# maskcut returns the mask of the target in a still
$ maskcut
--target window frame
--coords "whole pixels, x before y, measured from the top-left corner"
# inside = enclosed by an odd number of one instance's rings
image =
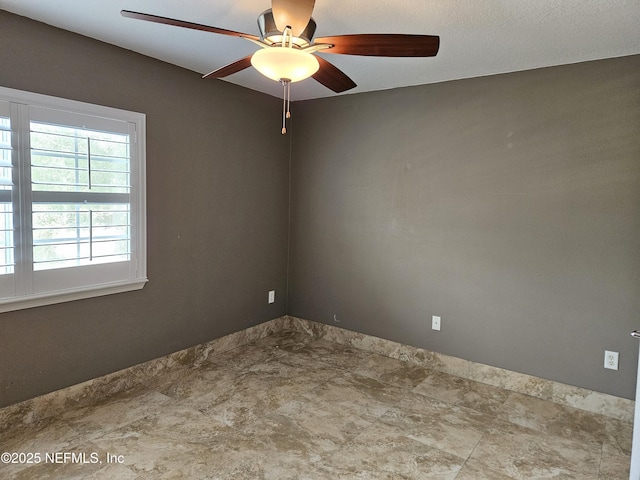
[[[0,101],[9,103],[11,123],[11,136],[13,175],[12,197],[14,225],[15,266],[13,276],[14,296],[0,297],[0,313],[5,312],[142,289],[147,281],[146,198],[146,116],[141,113],[13,89],[0,86]],[[129,201],[131,221],[130,257],[129,261],[109,262],[100,265],[80,266],[34,271],[32,253],[34,244],[19,233],[25,228],[29,233],[26,237],[32,239],[33,227],[23,211],[25,204],[30,204],[28,216],[37,200],[37,195],[24,194],[27,189],[19,185],[29,185],[27,192],[31,192],[31,163],[29,142],[24,139],[30,135],[30,109],[46,110],[63,125],[66,116],[86,116],[97,122],[127,122],[130,145],[130,182]],[[46,277],[47,283],[57,285],[57,280],[74,276],[88,279],[79,285],[73,282],[67,287],[38,292],[34,290],[34,280],[37,276]],[[126,264],[127,274],[114,273],[115,266]],[[25,268],[31,271],[23,274]],[[100,279],[94,278],[103,275]]]

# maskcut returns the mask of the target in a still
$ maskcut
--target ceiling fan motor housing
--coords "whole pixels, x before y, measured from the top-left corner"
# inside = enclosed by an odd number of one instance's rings
[[[278,30],[273,16],[272,10],[268,9],[260,14],[257,21],[261,37],[267,43],[274,44],[282,42],[283,32]],[[316,29],[316,22],[312,17],[302,33],[298,36],[293,38],[293,45],[303,48],[310,45]]]

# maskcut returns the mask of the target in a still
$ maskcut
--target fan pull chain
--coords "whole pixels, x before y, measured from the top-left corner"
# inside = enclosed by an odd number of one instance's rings
[[[280,80],[283,86],[283,111],[282,126],[282,130],[281,132],[283,135],[286,134],[286,94],[287,90],[286,87],[286,83],[284,80]]]
[[[288,79],[280,79],[283,86],[283,108],[282,129],[281,133],[286,135],[286,119],[289,119],[291,117],[290,108],[290,91],[291,81]]]

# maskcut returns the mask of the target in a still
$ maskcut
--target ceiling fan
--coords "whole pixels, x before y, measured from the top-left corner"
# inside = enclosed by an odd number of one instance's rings
[[[343,92],[356,87],[355,82],[331,63],[315,53],[389,57],[431,57],[437,54],[439,47],[439,37],[430,35],[400,34],[353,34],[313,38],[317,25],[311,16],[316,0],[271,0],[271,8],[260,14],[258,20],[260,36],[144,13],[122,10],[121,16],[152,22],[243,38],[260,46],[261,50],[206,74],[202,78],[223,78],[252,66],[265,76],[283,84],[283,121],[282,134],[286,133],[286,118],[289,118],[290,84],[311,77],[321,84],[337,93]]]

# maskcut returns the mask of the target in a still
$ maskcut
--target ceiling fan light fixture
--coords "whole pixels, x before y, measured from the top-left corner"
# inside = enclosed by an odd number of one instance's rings
[[[294,48],[284,47],[270,47],[256,51],[251,58],[251,64],[263,75],[275,81],[288,80],[292,82],[297,82],[310,77],[318,71],[319,65],[317,58],[313,55]]]
[[[350,55],[388,57],[431,57],[438,53],[440,37],[429,35],[395,34],[353,34],[322,37],[312,43],[317,25],[312,17],[315,0],[271,0],[272,8],[264,11],[258,18],[260,37],[246,33],[155,15],[125,10],[121,11],[122,16],[156,23],[243,38],[261,46],[261,50],[206,74],[202,78],[223,78],[252,66],[267,78],[281,83],[283,87],[283,115],[282,134],[286,133],[286,119],[290,117],[291,84],[313,76],[316,81],[337,93],[341,93],[358,86],[346,74],[322,57],[312,54],[321,50],[326,53]]]

